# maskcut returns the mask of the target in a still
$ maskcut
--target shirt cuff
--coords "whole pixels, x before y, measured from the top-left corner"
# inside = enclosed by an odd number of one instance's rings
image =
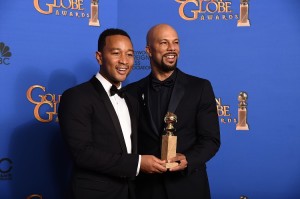
[[[136,175],[137,177],[140,171],[141,157],[141,155],[139,155],[139,159],[137,169]]]

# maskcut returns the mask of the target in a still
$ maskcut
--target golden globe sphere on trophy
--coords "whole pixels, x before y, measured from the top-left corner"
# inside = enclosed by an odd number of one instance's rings
[[[174,132],[177,130],[174,128],[174,124],[177,123],[177,117],[174,113],[168,112],[167,113],[164,118],[164,122],[166,123],[166,126],[164,130],[165,134],[162,136],[161,155],[161,159],[166,161],[165,167],[168,168],[172,168],[178,165],[177,161],[172,163],[168,162],[171,158],[176,157],[177,137],[177,136],[174,135]]]
[[[249,128],[247,122],[247,103],[246,103],[248,96],[246,92],[240,92],[239,96],[238,97],[239,104],[238,113],[238,122],[236,126],[236,130],[249,130]]]

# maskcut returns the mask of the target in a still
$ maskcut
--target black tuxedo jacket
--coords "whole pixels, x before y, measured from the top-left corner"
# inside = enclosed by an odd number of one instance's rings
[[[131,178],[136,176],[138,161],[138,155],[136,154],[137,146],[137,118],[138,108],[137,103],[133,103],[135,99],[127,95],[125,97],[131,117],[132,129],[132,154],[127,154],[126,146],[118,118],[111,102],[101,83],[94,77],[89,81],[67,90],[62,95],[58,111],[59,121],[62,133],[71,153],[74,163],[72,186],[73,194],[76,199],[128,199],[132,190],[131,183]]]
[[[139,174],[136,182],[138,198],[146,199],[155,197],[160,199],[161,194],[156,192],[164,190],[168,198],[177,199],[187,198],[190,199],[205,199],[210,198],[210,194],[208,180],[206,170],[206,162],[212,158],[218,150],[220,146],[220,138],[219,125],[215,99],[214,93],[210,82],[207,80],[188,75],[177,69],[177,77],[173,89],[168,107],[168,111],[176,113],[178,121],[174,126],[176,129],[175,135],[177,136],[177,153],[181,153],[185,155],[188,162],[188,166],[186,170],[179,172],[168,172],[164,174]],[[138,133],[138,154],[151,154],[157,157],[161,157],[161,136],[164,132],[158,132],[152,119],[151,111],[148,106],[149,102],[149,92],[150,74],[149,76],[127,86],[127,90],[138,99],[141,109]],[[163,182],[164,189],[155,188],[158,183]]]

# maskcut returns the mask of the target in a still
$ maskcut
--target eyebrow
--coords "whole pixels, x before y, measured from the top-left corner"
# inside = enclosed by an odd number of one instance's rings
[[[115,50],[122,51],[120,48],[112,48],[109,50],[110,52]],[[134,50],[133,49],[129,49],[126,51],[124,52],[130,52],[134,53]]]
[[[178,40],[179,42],[179,38],[173,39],[169,39],[163,38],[158,41],[161,41],[165,40],[168,41],[174,41]]]
[[[117,48],[112,48],[109,50],[121,50],[123,49]],[[132,49],[128,49],[128,51],[135,51]]]

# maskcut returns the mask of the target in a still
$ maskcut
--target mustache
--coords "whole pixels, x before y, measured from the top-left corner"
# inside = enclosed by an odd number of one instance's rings
[[[167,52],[169,53],[165,53],[163,56],[173,55],[178,56],[178,53],[174,52]]]

